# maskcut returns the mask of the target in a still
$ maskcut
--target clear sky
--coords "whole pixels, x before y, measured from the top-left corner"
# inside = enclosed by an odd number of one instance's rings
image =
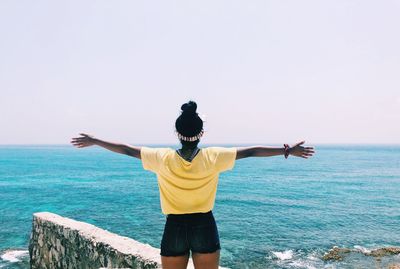
[[[174,132],[174,122],[179,113],[181,104],[191,99],[198,103],[198,112],[206,115],[204,143],[254,143],[258,144],[293,143],[303,139],[309,144],[326,143],[400,143],[400,0],[394,0],[276,1],[99,1],[23,1],[5,0],[0,2],[0,144],[55,143],[67,143],[80,132],[86,132],[107,140],[138,144],[177,142]]]

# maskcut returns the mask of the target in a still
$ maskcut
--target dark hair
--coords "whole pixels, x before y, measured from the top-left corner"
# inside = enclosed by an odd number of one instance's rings
[[[189,137],[195,136],[199,134],[203,128],[203,120],[199,117],[196,111],[197,107],[197,103],[191,100],[189,102],[185,103],[181,106],[181,115],[177,118],[175,123],[175,127],[178,132],[184,136]],[[194,144],[193,143],[197,144],[200,141],[198,140],[190,142],[181,140],[182,143]]]

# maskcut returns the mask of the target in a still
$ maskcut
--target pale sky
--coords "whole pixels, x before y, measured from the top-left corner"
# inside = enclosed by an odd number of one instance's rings
[[[253,143],[257,144],[292,143],[305,139],[307,144],[328,143],[400,143],[400,1],[343,0],[327,1],[315,0],[227,1],[30,1],[2,0],[0,4],[0,144],[69,144],[70,138],[83,131],[107,140],[136,144],[175,143],[174,122],[179,113],[181,104],[191,99],[197,102],[199,112],[206,115],[204,143],[211,144]]]

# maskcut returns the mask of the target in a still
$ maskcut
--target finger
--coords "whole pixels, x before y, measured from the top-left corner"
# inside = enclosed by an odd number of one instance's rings
[[[83,145],[83,143],[74,143],[75,146],[79,146]]]
[[[305,143],[305,141],[304,140],[300,142],[295,145],[296,146],[297,146],[301,145]]]
[[[86,137],[90,135],[84,133],[81,133],[79,134]]]
[[[305,147],[305,149],[312,149],[313,151],[314,147]]]
[[[73,141],[80,142],[86,141],[89,139],[86,137],[81,137],[79,138],[73,139]]]

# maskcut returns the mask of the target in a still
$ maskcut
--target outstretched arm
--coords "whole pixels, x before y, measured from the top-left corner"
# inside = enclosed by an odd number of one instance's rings
[[[284,147],[276,147],[256,146],[249,147],[237,147],[237,155],[236,159],[251,157],[267,157],[279,155],[284,155]],[[300,146],[306,142],[302,141],[289,148],[289,154],[298,157],[307,158],[312,156],[315,152],[313,147],[306,147]]]
[[[83,133],[80,133],[81,137],[72,138],[72,139],[71,143],[75,146],[79,148],[88,147],[88,146],[97,145],[107,149],[114,152],[138,158],[140,159],[140,147],[133,146],[126,144],[116,143],[102,140],[94,137],[94,136]]]

